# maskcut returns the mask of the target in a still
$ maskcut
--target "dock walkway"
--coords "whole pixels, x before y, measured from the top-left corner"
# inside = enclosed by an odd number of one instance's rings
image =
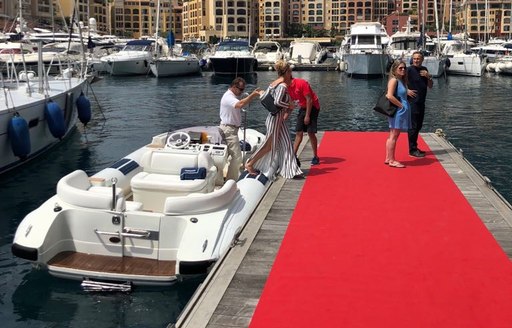
[[[239,238],[239,243],[223,258],[217,262],[208,276],[189,302],[177,322],[169,327],[184,328],[195,328],[248,327],[291,217],[304,183],[306,179],[296,179],[290,180],[278,179],[272,185]],[[431,133],[424,133],[422,137],[471,205],[508,257],[512,259],[512,207],[492,186],[489,180],[481,175],[462,155],[454,146],[441,136]],[[304,170],[307,175],[312,154],[308,143],[303,143],[300,152]],[[318,137],[320,142],[324,133],[319,133]]]

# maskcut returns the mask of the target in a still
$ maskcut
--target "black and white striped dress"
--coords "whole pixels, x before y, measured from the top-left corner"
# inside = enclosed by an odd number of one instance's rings
[[[271,150],[256,162],[253,166],[273,181],[278,174],[287,179],[303,174],[297,163],[293,149],[293,145],[290,137],[290,133],[287,125],[284,119],[284,115],[288,110],[290,99],[286,85],[282,83],[275,87],[274,94],[275,102],[277,106],[283,108],[276,115],[268,114],[266,121],[266,126],[267,132],[266,134],[265,143],[272,142]],[[260,148],[252,156],[262,149]]]

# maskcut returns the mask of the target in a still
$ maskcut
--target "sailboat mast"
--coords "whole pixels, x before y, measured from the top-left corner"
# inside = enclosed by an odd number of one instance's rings
[[[489,7],[488,2],[489,1],[485,0],[485,19],[484,38],[484,43],[487,43],[488,39],[488,27],[489,11]]]
[[[248,40],[248,44],[250,47],[251,29],[251,18],[252,20],[251,10],[250,1],[248,1],[246,2],[247,6],[247,13],[246,11],[247,17],[247,21],[248,25],[247,28],[248,34],[247,38]]]
[[[422,11],[421,16],[420,16],[422,20],[421,23],[421,29],[422,45],[422,49],[425,50],[426,46],[425,26],[425,18],[426,4],[426,0],[422,0]]]
[[[452,12],[453,0],[450,0],[449,13],[449,32],[451,35],[452,29]]]
[[[223,2],[223,20],[222,18],[223,27],[222,40],[224,40],[227,36],[227,1],[225,0]]]
[[[23,34],[23,25],[22,6],[22,2],[23,1],[19,0],[19,19],[20,29],[19,33],[22,34]]]
[[[158,47],[159,43],[158,42],[159,28],[160,10],[160,0],[158,0],[157,3],[157,13],[155,31],[155,53],[158,54]]]
[[[434,9],[436,25],[436,33],[437,39],[436,48],[438,55],[440,52],[440,39],[439,24],[438,13],[438,9],[437,0],[434,0]]]
[[[160,9],[160,0],[158,0],[157,3],[157,15],[156,19],[155,34],[155,38],[157,41],[158,37],[159,29]]]

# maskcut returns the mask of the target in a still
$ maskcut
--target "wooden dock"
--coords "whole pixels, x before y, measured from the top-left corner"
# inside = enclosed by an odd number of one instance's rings
[[[182,328],[195,328],[248,327],[292,214],[305,181],[305,179],[296,179],[290,180],[278,179],[272,185],[240,236],[240,242],[227,253],[225,257],[218,261],[208,276],[191,299],[175,324],[170,324],[169,327]],[[422,137],[502,248],[510,260],[512,257],[512,207],[492,186],[491,182],[476,170],[448,140],[441,133],[422,133]],[[300,151],[303,171],[307,174],[312,153],[308,143],[304,141]],[[319,132],[318,137],[320,142],[323,134]]]

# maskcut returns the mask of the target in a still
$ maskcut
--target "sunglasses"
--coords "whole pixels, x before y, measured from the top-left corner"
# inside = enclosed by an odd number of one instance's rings
[[[242,93],[245,89],[245,87],[242,87],[242,88],[238,86],[235,87],[240,90]]]
[[[405,67],[398,67],[397,69],[401,70],[405,70]]]

